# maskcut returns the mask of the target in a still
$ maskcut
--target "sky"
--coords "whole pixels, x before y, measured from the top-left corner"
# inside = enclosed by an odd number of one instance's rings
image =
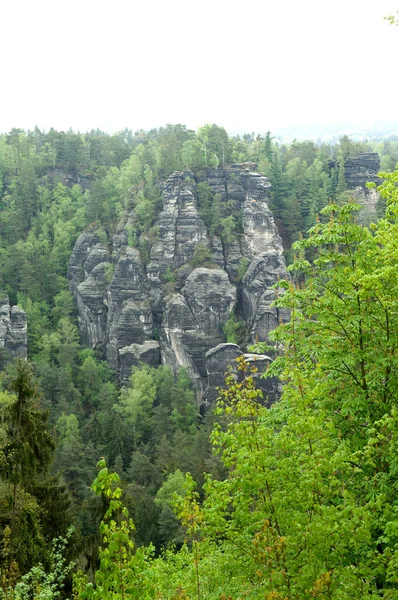
[[[170,123],[182,123],[193,129],[210,122],[223,126],[231,133],[263,132],[293,125],[343,123],[363,124],[378,121],[398,121],[396,68],[398,48],[398,28],[387,23],[382,17],[398,12],[398,0],[166,0],[0,0],[0,131],[5,132],[13,127],[86,131],[95,128],[113,132],[123,129],[148,129]]]

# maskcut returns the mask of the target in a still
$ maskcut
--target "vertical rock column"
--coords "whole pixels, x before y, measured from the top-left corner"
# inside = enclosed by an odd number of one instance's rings
[[[24,310],[17,306],[10,307],[8,296],[4,296],[0,298],[0,349],[4,349],[11,357],[27,358],[27,317]]]

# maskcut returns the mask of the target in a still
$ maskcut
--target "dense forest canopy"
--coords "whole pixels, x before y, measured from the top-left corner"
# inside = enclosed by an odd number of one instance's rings
[[[287,145],[277,143],[271,134],[230,137],[220,125],[206,125],[194,132],[181,125],[168,125],[155,130],[113,134],[14,130],[0,137],[0,291],[26,311],[28,320],[28,360],[13,361],[3,350],[0,407],[0,598],[55,598],[64,579],[67,598],[72,595],[69,559],[77,562],[74,598],[310,598],[397,598],[396,440],[397,348],[396,344],[397,178],[393,171],[398,160],[398,141],[353,142],[345,136],[335,146],[299,140]],[[293,274],[278,302],[293,318],[274,333],[276,347],[285,350],[273,363],[271,373],[286,383],[281,400],[270,409],[263,407],[248,365],[240,361],[241,381],[230,378],[215,411],[200,415],[190,380],[183,369],[176,377],[168,367],[134,367],[128,386],[118,387],[114,372],[97,352],[81,345],[75,303],[67,285],[66,268],[77,237],[88,227],[107,238],[128,223],[129,241],[143,256],[161,206],[161,184],[173,171],[219,169],[231,163],[253,163],[271,181],[270,202]],[[380,220],[369,228],[357,224],[357,203],[351,203],[346,167],[349,160],[365,152],[378,152],[383,177],[377,209]],[[222,210],[204,184],[198,187],[198,210],[208,229],[225,240],[239,233],[239,219],[230,206]],[[231,322],[225,333],[227,342],[240,333],[238,324]],[[210,260],[205,248],[197,247],[197,265]]]

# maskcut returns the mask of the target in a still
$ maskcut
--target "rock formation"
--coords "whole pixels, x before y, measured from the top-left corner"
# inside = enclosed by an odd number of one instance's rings
[[[270,287],[286,276],[282,244],[268,204],[269,180],[253,170],[253,165],[233,165],[222,169],[209,169],[199,174],[188,171],[173,173],[163,185],[163,208],[155,222],[156,239],[150,245],[149,257],[143,257],[138,248],[128,246],[126,229],[119,231],[106,245],[99,231],[88,230],[79,237],[70,260],[68,274],[70,288],[76,299],[81,330],[85,343],[99,350],[117,372],[122,382],[127,379],[134,365],[144,362],[154,365],[162,363],[170,365],[175,372],[183,366],[187,369],[194,384],[199,402],[214,399],[214,385],[220,385],[227,365],[243,352],[237,345],[227,343],[223,329],[232,314],[244,324],[247,344],[257,340],[267,340],[269,332],[287,316],[270,306],[276,294]],[[226,203],[238,226],[232,236],[211,235],[198,202],[199,184],[205,185],[215,202]],[[204,250],[207,258],[204,265],[196,265],[195,248]]]
[[[23,358],[27,358],[27,317],[25,312],[19,306],[10,306],[8,295],[2,295],[0,299],[0,349],[14,358],[18,357]]]
[[[345,176],[348,190],[363,206],[363,210],[360,212],[359,219],[364,225],[367,225],[376,218],[376,205],[379,198],[378,191],[374,188],[369,188],[365,185],[369,182],[379,185],[381,181],[376,174],[380,171],[380,159],[377,153],[366,152],[368,153],[362,153],[356,156],[347,158],[345,162]]]

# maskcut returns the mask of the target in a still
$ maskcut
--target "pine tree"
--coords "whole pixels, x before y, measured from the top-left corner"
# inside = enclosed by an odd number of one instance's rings
[[[54,440],[48,428],[46,413],[40,409],[37,383],[32,368],[28,362],[19,359],[10,371],[6,382],[9,392],[2,392],[0,399],[1,422],[4,436],[2,447],[0,466],[0,476],[5,486],[9,486],[10,508],[3,516],[3,523],[8,521],[11,532],[10,542],[11,546],[11,560],[16,559],[21,569],[25,569],[38,561],[44,545],[43,530],[40,521],[40,506],[34,494],[40,475],[45,474],[53,458]]]

